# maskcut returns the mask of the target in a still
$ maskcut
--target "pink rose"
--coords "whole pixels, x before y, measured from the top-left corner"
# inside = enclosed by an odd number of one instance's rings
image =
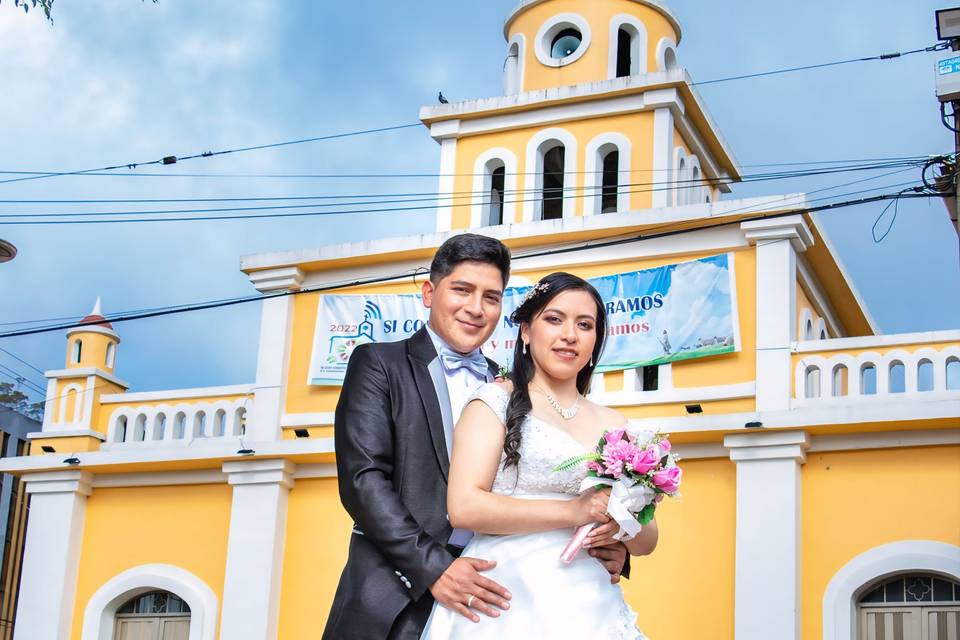
[[[628,462],[634,472],[640,474],[645,474],[657,466],[660,457],[655,447],[651,446],[641,450],[637,449],[635,453]]]
[[[661,449],[661,451],[665,454],[671,451],[672,447],[671,442],[667,439],[662,439],[658,444]]]
[[[682,473],[680,467],[669,467],[654,474],[651,481],[659,488],[667,494],[671,494],[676,492],[680,485]]]
[[[624,440],[625,429],[617,429],[619,430],[610,431],[605,433],[604,436],[605,443],[608,445],[612,445],[616,443],[620,442]]]

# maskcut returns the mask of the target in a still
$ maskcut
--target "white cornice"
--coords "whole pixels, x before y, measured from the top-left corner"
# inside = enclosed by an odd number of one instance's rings
[[[74,457],[80,458],[80,467],[97,467],[100,474],[114,470],[118,472],[132,464],[167,463],[171,462],[198,463],[228,460],[255,461],[266,458],[275,458],[334,453],[333,438],[307,438],[294,440],[279,440],[267,442],[245,442],[246,446],[254,450],[254,455],[247,457],[238,455],[238,445],[236,439],[214,444],[195,443],[188,447],[156,447],[130,448],[73,453]],[[26,472],[60,470],[64,467],[62,453],[30,456],[0,458],[0,472]]]
[[[128,404],[145,402],[188,399],[206,397],[219,397],[237,395],[247,395],[253,392],[254,384],[246,384],[225,386],[139,392],[133,392],[114,394],[105,394],[100,397],[101,404]]]
[[[690,388],[675,388],[656,391],[627,391],[591,393],[589,399],[607,406],[640,406],[658,404],[688,402],[697,402],[746,398],[754,397],[756,392],[756,382],[748,382],[726,385],[719,385]]]
[[[79,333],[94,333],[104,335],[113,338],[119,345],[120,337],[114,330],[95,324],[90,324],[71,328],[66,334],[67,338]]]
[[[806,450],[810,447],[810,436],[804,431],[779,431],[761,432],[754,431],[749,433],[727,435],[724,439],[724,446],[730,449],[730,459],[736,462],[744,462],[764,460],[791,459],[805,461]]]
[[[482,228],[479,233],[507,242],[591,231],[617,232],[627,228],[638,229],[638,234],[651,227],[661,229],[666,225],[709,220],[714,225],[728,219],[732,222],[741,216],[803,211],[807,205],[805,195],[800,193],[783,195],[720,201],[708,204],[653,208],[594,216],[579,216],[554,220],[542,220]],[[241,258],[241,270],[248,272],[286,266],[325,262],[331,263],[356,257],[394,256],[390,261],[392,265],[403,258],[400,254],[438,248],[445,240],[465,230],[454,230],[413,236],[398,237],[288,251],[249,255]],[[402,271],[393,265],[389,272],[397,273]],[[414,271],[410,270],[406,275],[397,277],[413,277]],[[563,243],[562,238],[553,243]]]
[[[296,466],[288,460],[280,458],[274,459],[229,461],[223,464],[223,471],[227,476],[229,485],[278,484],[290,489],[293,485],[293,477]]]
[[[330,426],[334,424],[335,412],[320,412],[316,413],[286,413],[281,416],[281,428],[288,429],[315,426]]]
[[[794,215],[767,219],[745,221],[740,225],[751,244],[764,243],[775,240],[789,240],[798,253],[802,253],[814,243],[813,236],[802,215]]]
[[[92,474],[86,471],[76,470],[60,470],[26,474],[20,479],[26,484],[26,491],[29,494],[74,493],[89,496],[91,491]]]
[[[915,344],[919,345],[956,342],[960,342],[960,330],[936,331],[868,336],[797,342],[793,350],[798,353],[834,351],[861,350],[882,347]]]
[[[635,3],[652,8],[659,13],[664,16],[671,25],[676,33],[677,40],[678,45],[683,34],[678,20],[669,8],[663,3],[656,0],[631,0]],[[509,39],[509,27],[519,14],[548,0],[522,0],[518,5],[509,15],[504,24],[504,35],[505,39]]]
[[[46,371],[44,374],[46,378],[71,378],[93,376],[97,376],[124,388],[129,388],[129,384],[121,379],[99,368],[93,367],[83,367],[85,368],[66,369]]]
[[[106,441],[106,435],[98,431],[87,428],[59,428],[55,426],[47,430],[35,432],[27,434],[27,439],[31,440],[51,438],[70,437],[93,437],[102,441]]]
[[[292,266],[277,268],[253,272],[247,275],[257,290],[263,293],[273,293],[283,291],[295,291],[299,290],[303,280],[304,274],[298,267]]]

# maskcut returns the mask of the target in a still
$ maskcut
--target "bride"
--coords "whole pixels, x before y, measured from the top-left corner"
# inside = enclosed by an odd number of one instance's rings
[[[436,603],[420,640],[544,638],[601,638],[605,640],[641,640],[645,638],[635,625],[636,615],[624,600],[620,585],[612,584],[609,573],[585,548],[612,545],[619,527],[606,513],[608,490],[578,492],[587,469],[582,465],[564,472],[552,471],[560,462],[593,449],[604,431],[624,427],[625,419],[618,413],[584,398],[607,331],[603,301],[589,282],[565,272],[543,277],[513,314],[512,321],[520,326],[510,383],[489,383],[480,388],[469,400],[456,426],[448,486],[448,511],[451,525],[476,532],[462,555],[497,561],[488,576],[511,591],[510,610],[499,612],[487,608],[471,595],[453,611]],[[656,548],[658,532],[655,520],[625,544],[631,555],[647,555]],[[563,564],[559,558],[577,526],[593,522],[599,523],[570,564]],[[492,615],[481,620],[476,610]]]

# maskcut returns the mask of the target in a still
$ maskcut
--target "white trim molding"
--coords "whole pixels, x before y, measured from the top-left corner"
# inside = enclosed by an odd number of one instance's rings
[[[730,457],[736,464],[736,522],[734,635],[739,640],[800,640],[800,553],[801,531],[801,487],[800,468],[811,439],[805,431],[776,431],[727,435],[723,444],[730,449]]]
[[[121,379],[102,369],[94,367],[79,368],[55,370],[45,371],[44,376],[49,379],[56,378],[75,378],[92,376],[96,376],[125,389],[129,388],[129,384]]]
[[[913,572],[932,572],[954,580],[960,580],[960,547],[943,542],[928,540],[904,540],[875,547],[855,557],[842,567],[833,577],[825,590],[822,604],[823,620],[822,640],[847,640],[860,637],[857,633],[857,620],[856,611],[858,598],[876,582],[900,573]]]
[[[634,16],[621,13],[612,17],[610,24],[608,55],[608,78],[612,79],[617,77],[617,65],[619,50],[619,29],[626,27],[631,36],[630,50],[631,60],[631,67],[629,75],[639,75],[647,73],[648,36],[645,24]]]
[[[576,137],[565,128],[552,127],[536,132],[527,143],[525,165],[523,222],[542,221],[543,155],[548,149],[543,148],[547,143],[556,142],[564,146],[563,218],[573,218],[575,214],[578,170],[578,145]]]
[[[299,290],[303,280],[304,274],[300,268],[295,266],[282,267],[252,272],[248,274],[250,281],[258,291],[266,294],[289,291],[295,291]]]
[[[471,208],[470,228],[475,229],[480,227],[491,226],[489,219],[484,214],[490,210],[491,206],[489,199],[492,187],[491,183],[492,171],[488,172],[488,164],[497,159],[503,165],[505,174],[504,178],[502,224],[511,224],[517,221],[516,215],[517,201],[526,199],[523,194],[518,193],[517,188],[518,167],[516,155],[510,150],[504,147],[496,147],[481,153],[477,158],[474,164],[473,194]],[[450,195],[451,201],[456,196]]]
[[[106,440],[106,435],[98,431],[82,427],[72,428],[74,427],[62,428],[56,425],[48,429],[43,431],[27,433],[26,438],[30,440],[67,437],[92,437],[100,439],[102,441]]]
[[[61,639],[69,637],[72,624],[85,519],[86,501],[91,492],[92,475],[84,470],[44,472],[24,475],[25,490],[31,496],[29,520],[26,531],[14,640],[33,640],[39,638]]]
[[[218,604],[215,592],[197,576],[179,567],[163,564],[148,564],[131,568],[113,577],[99,588],[93,595],[85,608],[81,640],[113,640],[116,611],[132,598],[157,589],[168,591],[183,599],[190,606],[190,621],[189,640],[215,640]]]
[[[203,398],[236,395],[247,395],[254,391],[254,383],[236,385],[168,390],[145,392],[132,392],[112,394],[105,394],[100,397],[101,404],[129,404],[142,402],[165,401],[182,399]]]
[[[334,426],[335,412],[318,412],[314,413],[286,413],[281,416],[281,426],[285,429],[318,426]]]
[[[77,334],[84,333],[93,333],[107,336],[114,339],[118,344],[120,341],[119,335],[113,330],[98,324],[90,324],[74,327],[69,329],[66,335],[68,339]]]
[[[625,212],[630,210],[631,189],[627,186],[632,183],[631,163],[633,152],[631,140],[626,136],[616,132],[606,132],[596,136],[587,143],[585,155],[583,215],[588,216],[601,214],[603,175],[603,157],[613,151],[618,151],[617,192],[617,212]]]
[[[294,481],[295,464],[282,459],[224,462],[223,471],[228,475],[233,494],[225,573],[221,630],[221,638],[242,638],[252,640],[271,640],[277,638],[284,548],[286,533],[288,496]]]
[[[561,13],[553,15],[542,24],[535,37],[534,50],[537,60],[545,66],[556,68],[568,66],[581,58],[587,51],[592,41],[592,34],[590,23],[577,13]],[[562,58],[552,58],[551,51],[554,38],[563,31],[571,28],[577,30],[581,36],[581,43],[573,53]]]
[[[818,312],[825,321],[829,329],[829,335],[833,337],[845,337],[846,333],[831,304],[816,279],[805,257],[801,255],[797,260],[797,267],[798,283],[806,294],[814,306],[814,310]]]
[[[829,339],[825,341],[801,341],[795,347],[795,352],[800,353],[808,352],[857,350],[905,345],[913,345],[960,342],[960,330],[945,330],[938,331],[907,333]]]
[[[667,184],[671,181],[676,165],[673,161],[671,150],[673,146],[674,126],[674,111],[668,107],[662,107],[654,110],[652,157],[652,167],[651,182],[658,184]],[[653,191],[651,197],[651,206],[655,208],[664,208],[670,206],[670,191],[662,188]]]
[[[443,197],[447,194],[452,198],[455,190],[456,162],[458,139],[456,135],[440,137],[440,164],[438,180],[438,197]],[[436,212],[436,232],[442,232],[452,231],[453,226],[453,205],[451,201],[445,204],[438,205]],[[452,121],[454,131],[459,128],[459,121]],[[435,135],[433,129],[442,130],[443,126],[431,127],[431,135]]]

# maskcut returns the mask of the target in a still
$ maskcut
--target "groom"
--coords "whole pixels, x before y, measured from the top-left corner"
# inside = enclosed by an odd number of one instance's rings
[[[435,601],[479,623],[478,612],[495,617],[510,607],[508,589],[481,575],[495,563],[459,555],[472,533],[451,528],[446,515],[446,488],[453,429],[465,402],[476,388],[497,376],[497,364],[481,355],[479,348],[491,336],[501,318],[501,300],[510,272],[510,250],[494,238],[462,233],[449,239],[439,248],[431,264],[430,279],[422,285],[423,305],[431,310],[428,325],[404,341],[360,345],[351,355],[334,420],[340,500],[355,522],[347,559],[322,640],[418,640]],[[593,552],[617,581],[625,562],[625,549],[621,545]]]

